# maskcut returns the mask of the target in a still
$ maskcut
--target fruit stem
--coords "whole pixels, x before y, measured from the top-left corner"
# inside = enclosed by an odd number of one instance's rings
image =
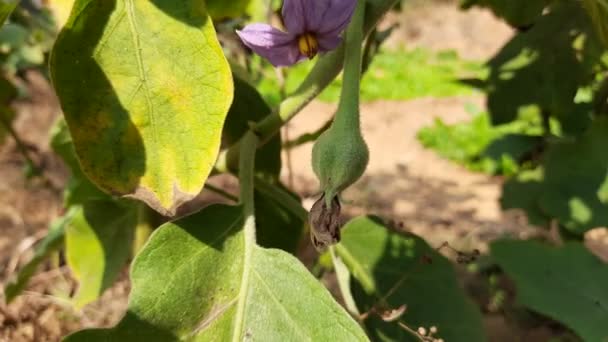
[[[345,34],[345,55],[342,90],[339,105],[334,122],[334,129],[354,130],[359,131],[359,106],[360,88],[361,66],[362,53],[361,48],[364,38],[363,29],[365,14],[365,1],[359,0],[354,14],[350,24]]]

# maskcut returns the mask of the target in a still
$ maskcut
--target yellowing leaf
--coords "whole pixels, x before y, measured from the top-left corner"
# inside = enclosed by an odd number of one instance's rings
[[[50,61],[52,79],[60,100],[83,172],[102,189],[112,194],[132,197],[142,200],[163,215],[173,215],[178,207],[200,192],[214,164],[219,150],[222,127],[232,99],[233,87],[231,73],[202,0],[177,1],[169,0],[146,1],[130,0],[103,1],[77,0],[68,21],[57,39]]]

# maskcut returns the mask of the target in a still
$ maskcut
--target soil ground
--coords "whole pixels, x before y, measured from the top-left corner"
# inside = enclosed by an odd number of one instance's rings
[[[370,148],[371,161],[366,176],[344,195],[348,215],[372,213],[403,223],[406,229],[422,236],[436,247],[446,241],[458,249],[486,248],[487,242],[507,233],[523,237],[535,232],[518,213],[502,213],[498,205],[502,179],[473,173],[439,157],[431,151],[425,150],[416,139],[417,131],[437,118],[452,123],[470,119],[463,106],[470,102],[483,109],[485,99],[480,95],[439,99],[425,98],[401,102],[379,101],[362,105],[363,131]],[[31,99],[17,103],[18,118],[16,128],[23,140],[34,147],[35,160],[45,168],[46,182],[24,179],[23,162],[10,138],[0,149],[0,286],[4,283],[24,261],[31,257],[31,246],[43,236],[49,222],[61,213],[61,188],[65,183],[66,171],[59,160],[48,150],[48,131],[60,111],[52,91],[43,78],[32,73],[29,80]],[[126,275],[97,302],[80,311],[73,310],[64,299],[75,289],[66,268],[53,269],[50,261],[36,275],[24,295],[7,306],[0,302],[0,341],[54,341],[69,332],[86,327],[100,327],[114,324],[125,310],[129,286]],[[461,12],[453,2],[439,1],[431,3],[414,0],[402,16],[390,15],[383,24],[400,23],[399,27],[388,43],[390,47],[413,47],[420,46],[437,50],[455,49],[461,57],[483,60],[494,54],[513,33],[509,28],[486,11],[480,10]],[[311,144],[292,149],[285,157],[284,180],[304,198],[305,205],[310,206],[314,202],[317,186],[310,165]],[[335,105],[313,101],[288,127],[286,133],[292,138],[321,126],[335,110]],[[516,332],[499,316],[488,315],[486,321],[491,341],[512,341],[514,335],[525,341],[544,341],[550,336],[544,329]]]

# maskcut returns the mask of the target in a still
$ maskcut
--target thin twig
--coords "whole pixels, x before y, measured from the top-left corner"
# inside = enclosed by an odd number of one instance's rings
[[[231,194],[224,190],[207,183],[207,184],[204,185],[204,188],[221,196],[229,200],[234,202],[238,202],[239,198],[235,195]]]

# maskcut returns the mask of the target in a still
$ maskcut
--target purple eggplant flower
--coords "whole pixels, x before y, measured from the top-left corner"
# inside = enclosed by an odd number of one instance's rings
[[[341,41],[340,35],[350,21],[358,0],[284,0],[282,15],[287,32],[283,31],[266,24],[257,23],[248,25],[242,30],[237,32],[243,42],[257,54],[267,59],[275,66],[290,66],[306,58],[311,59],[319,53],[327,52],[337,48]]]

